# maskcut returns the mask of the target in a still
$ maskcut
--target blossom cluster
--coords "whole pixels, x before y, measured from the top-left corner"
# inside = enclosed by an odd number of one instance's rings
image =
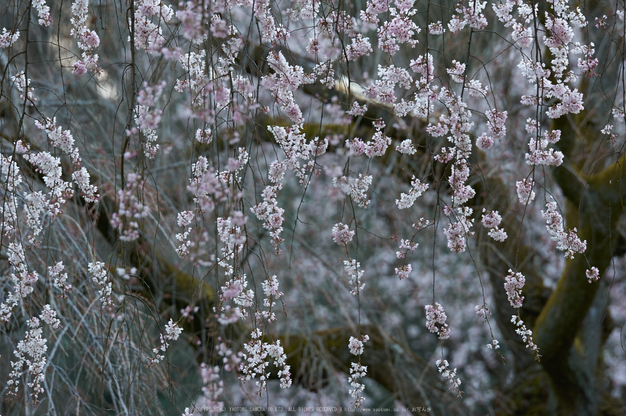
[[[423,55],[418,55],[417,59],[412,59],[409,66],[414,73],[420,75],[420,79],[416,83],[416,85],[423,88],[428,86],[435,78],[435,74],[434,59],[431,54],[427,54]]]
[[[182,332],[182,328],[177,325],[171,318],[165,327],[165,336],[162,332],[160,335],[160,346],[152,350],[154,357],[151,358],[148,367],[159,363],[165,358],[164,354],[167,350],[169,346],[169,341],[173,341],[177,340]]]
[[[566,259],[567,258],[573,259],[575,253],[583,253],[586,249],[586,241],[581,241],[577,234],[576,235],[577,229],[575,228],[566,232],[564,229],[563,219],[554,200],[551,200],[546,203],[546,211],[541,211],[542,216],[546,221],[546,227],[552,239],[557,242],[557,249],[564,251]]]
[[[495,240],[501,242],[505,241],[507,237],[507,233],[503,229],[499,228],[502,218],[498,211],[490,211],[489,213],[483,214],[481,222],[485,228],[489,229],[488,235]],[[483,208],[483,212],[487,212],[485,208]]]
[[[469,177],[470,172],[469,167],[465,160],[463,160],[452,165],[449,180],[451,186],[454,191],[453,198],[454,203],[459,205],[463,204],[475,196],[475,190],[470,186],[465,184]]]
[[[344,271],[347,276],[349,280],[348,283],[352,288],[350,292],[352,294],[358,296],[365,286],[365,283],[362,282],[362,278],[364,274],[364,271],[360,269],[360,263],[354,259],[353,259],[343,261],[344,267]]]
[[[506,27],[513,27],[512,39],[523,48],[529,47],[533,39],[532,32],[532,28],[529,24],[532,20],[533,16],[537,16],[539,12],[538,9],[538,4],[531,6],[522,2],[508,1],[498,3],[494,3],[493,8],[500,22],[504,23]],[[515,6],[517,6],[517,17],[514,17],[512,13]]]
[[[265,342],[262,338],[262,333],[258,328],[252,331],[250,341],[244,345],[245,352],[242,356],[242,361],[239,369],[241,373],[240,380],[247,381],[258,378],[256,384],[259,388],[259,392],[264,391],[267,385],[267,381],[270,375],[267,369],[271,362],[275,366],[280,369],[277,374],[280,380],[280,387],[284,389],[290,387],[292,383],[290,370],[290,366],[286,362],[287,357],[279,340],[272,344]]]
[[[39,395],[44,392],[42,385],[45,380],[44,372],[47,361],[46,352],[47,350],[46,339],[42,337],[42,330],[40,321],[37,317],[33,317],[28,322],[29,329],[26,333],[24,340],[20,341],[14,351],[17,361],[10,363],[13,370],[9,375],[10,378],[7,383],[13,394],[17,392],[21,370],[25,363],[28,367],[28,373],[34,380],[27,385],[33,389],[32,395],[36,402]]]
[[[467,26],[469,26],[474,29],[484,29],[487,25],[487,21],[483,13],[483,11],[486,6],[487,2],[476,1],[471,4],[466,5],[460,2],[457,4],[456,9],[457,14],[453,16],[448,25],[448,29],[453,33],[457,33]]]
[[[436,363],[438,370],[442,377],[450,383],[449,389],[454,392],[459,396],[463,393],[459,388],[461,384],[461,380],[457,377],[456,368],[452,370],[450,369],[449,364],[447,360],[443,359],[444,360],[437,360]]]
[[[549,144],[555,144],[560,140],[561,132],[560,130],[554,130],[550,132],[546,131],[540,139],[531,138],[529,144],[530,153],[525,154],[526,163],[530,165],[546,165],[559,166],[562,164],[564,156],[562,152],[556,151],[552,148],[548,149]]]
[[[294,99],[294,93],[301,85],[311,83],[315,80],[315,76],[310,74],[306,75],[302,67],[297,65],[290,65],[281,52],[270,52],[268,59],[268,63],[275,73],[262,77],[262,85],[271,92],[287,116],[296,124],[302,124],[304,120],[301,109]]]
[[[51,144],[56,148],[66,153],[71,158],[73,167],[72,178],[78,186],[82,193],[83,198],[88,202],[97,202],[99,199],[96,186],[90,183],[90,175],[86,168],[82,166],[82,164],[78,148],[74,146],[75,141],[70,131],[63,128],[57,125],[56,118],[51,119],[45,118],[43,124],[35,120],[35,125],[41,130],[45,131]]]
[[[100,288],[97,296],[101,299],[103,308],[109,307],[113,307],[112,294],[112,282],[109,280],[107,271],[106,266],[103,262],[98,261],[94,262],[90,262],[88,266],[88,271],[91,277],[93,282],[97,284]]]
[[[499,112],[494,109],[486,113],[488,133],[484,133],[476,139],[476,145],[481,149],[485,150],[492,147],[496,139],[502,139],[506,133],[505,121],[506,122],[508,115],[508,111]]]
[[[175,236],[176,240],[182,243],[175,249],[180,257],[184,257],[189,254],[189,246],[192,244],[190,240],[190,235],[192,231],[191,225],[194,219],[195,214],[191,211],[184,211],[177,214],[177,225],[186,229],[181,233],[177,233]]]
[[[219,309],[220,314],[218,318],[218,322],[223,325],[234,323],[240,319],[248,316],[247,308],[251,307],[254,303],[254,291],[251,289],[246,290],[248,283],[245,274],[235,276],[228,281],[221,288],[220,299],[221,305]],[[236,306],[234,309],[227,305],[222,304],[231,298]]]
[[[350,140],[346,140],[346,145],[350,150],[350,152],[356,156],[364,154],[371,158],[379,156],[383,156],[392,142],[390,137],[385,135],[383,131],[385,124],[381,119],[374,121],[375,132],[371,139],[366,143],[357,137]]]
[[[499,343],[500,342],[495,339],[494,338],[490,344],[487,344],[487,348],[495,350],[500,348]]]
[[[384,104],[392,104],[396,102],[397,98],[395,94],[395,90],[398,85],[404,89],[410,89],[412,82],[412,78],[407,70],[393,65],[384,66],[380,65],[378,67],[378,73],[379,79],[375,80],[373,84],[369,86],[365,92],[365,96],[370,99],[378,101]],[[377,123],[379,127],[384,128],[384,122],[378,119]],[[377,128],[377,132],[381,129]]]
[[[276,305],[275,301],[284,296],[283,292],[279,291],[279,283],[276,275],[272,275],[267,277],[265,281],[261,284],[265,296],[263,300],[263,306],[269,309],[258,312],[258,316],[265,318],[269,322],[273,322],[277,319],[273,310]]]
[[[438,335],[439,339],[445,339],[449,338],[450,330],[446,322],[447,316],[442,306],[437,302],[435,302],[434,305],[425,305],[426,315],[426,325],[430,332],[434,333]]]
[[[285,28],[281,25],[277,25],[269,7],[269,0],[260,0],[253,2],[248,1],[244,2],[249,8],[254,4],[253,10],[261,31],[261,36],[263,41],[275,44],[280,40],[285,40],[288,34]]]
[[[24,249],[21,243],[10,242],[7,251],[9,263],[13,271],[10,276],[13,285],[13,289],[7,296],[4,303],[0,304],[0,321],[8,322],[13,313],[13,309],[18,306],[21,301],[34,292],[33,286],[38,280],[40,275],[35,271],[29,272],[28,269]]]
[[[28,237],[28,243],[35,244],[43,229],[43,218],[57,218],[62,212],[62,205],[75,194],[71,183],[64,180],[60,157],[53,156],[50,152],[44,151],[36,152],[31,150],[30,145],[26,145],[19,139],[15,146],[16,152],[22,154],[24,159],[31,163],[43,176],[43,181],[50,190],[48,194],[38,190],[27,193],[24,197],[26,218],[26,223],[33,232]],[[51,144],[56,148],[68,154],[72,161],[73,169],[72,178],[82,192],[85,202],[95,202],[99,199],[96,186],[90,184],[90,176],[86,168],[82,167],[78,149],[74,145],[74,140],[70,132],[56,125],[56,119],[49,119],[45,118],[43,123],[35,120],[35,125],[46,133]],[[11,183],[21,183],[21,177],[16,169],[10,176],[16,175]],[[17,207],[10,203],[4,211],[5,215]]]
[[[381,50],[388,53],[393,56],[400,50],[400,45],[406,43],[411,47],[415,47],[419,41],[413,37],[421,32],[421,28],[413,21],[413,16],[417,13],[417,9],[413,7],[414,0],[395,1],[397,7],[389,7],[388,10],[391,21],[385,20],[382,25],[378,27],[378,31],[379,46]],[[382,1],[383,4],[387,2]]]
[[[10,390],[10,394],[16,394],[18,390],[23,367],[26,365],[28,374],[32,379],[27,384],[32,390],[33,401],[37,402],[40,394],[44,392],[42,385],[45,381],[45,377],[44,373],[47,365],[47,358],[46,354],[47,348],[46,339],[42,337],[43,329],[40,322],[43,321],[54,330],[60,328],[60,321],[57,317],[56,311],[53,310],[50,305],[46,304],[38,317],[33,317],[28,320],[27,324],[30,329],[26,333],[24,339],[20,341],[14,351],[17,361],[11,361],[11,370],[7,384]]]
[[[346,246],[353,239],[355,232],[349,229],[348,225],[342,223],[338,223],[333,226],[332,231],[332,236],[334,242],[341,246]]]
[[[161,53],[166,41],[162,33],[161,22],[166,23],[170,21],[174,14],[173,9],[168,5],[158,0],[138,0],[134,6],[134,16],[132,28],[132,39],[136,48],[147,51],[152,54]],[[154,23],[155,19],[159,24]]]
[[[600,279],[600,275],[599,270],[597,267],[591,267],[590,269],[586,270],[586,276],[589,282],[590,283],[594,282]]]
[[[193,314],[197,313],[199,310],[199,306],[196,306],[188,305],[184,308],[179,310],[183,318],[186,318],[188,322],[192,321],[194,318]]]
[[[32,212],[36,211],[41,212],[48,211],[54,216],[58,216],[62,212],[61,207],[67,200],[73,196],[73,190],[71,184],[62,179],[62,171],[60,158],[52,156],[49,152],[29,153],[24,154],[24,159],[30,162],[43,176],[44,183],[50,188],[50,199],[43,197],[43,194],[33,195],[32,198],[33,205]]]
[[[8,32],[6,28],[2,28],[2,32],[0,35],[0,49],[3,49],[9,47],[19,39],[19,31],[13,32],[9,31]]]
[[[358,59],[363,56],[369,56],[373,51],[368,37],[364,37],[360,32],[356,37],[351,39],[351,44],[346,46],[345,51],[347,61],[354,61]]]
[[[219,178],[211,167],[206,157],[200,156],[195,163],[192,164],[192,176],[190,179],[190,185],[186,188],[194,195],[193,202],[202,213],[209,213],[213,211],[215,207],[215,200],[220,201],[224,198],[225,190],[220,182]],[[189,220],[184,220],[185,225],[179,225],[187,227],[191,222],[190,218]]]
[[[416,243],[411,242],[413,241],[402,239],[401,238],[398,251],[396,251],[396,258],[401,259],[406,258],[406,253],[410,250],[412,254],[418,246],[420,244]]]
[[[349,342],[349,347],[350,353],[357,356],[362,355],[364,348],[364,343],[368,341],[369,340],[369,336],[367,335],[363,335],[360,340],[357,338],[351,336]]]
[[[220,399],[224,391],[224,383],[219,374],[219,366],[208,366],[203,362],[200,366],[200,375],[202,379],[202,396],[201,405],[205,408],[221,408],[224,404]]]
[[[526,345],[526,348],[530,349],[533,353],[536,361],[540,361],[540,357],[539,350],[538,346],[534,342],[532,336],[532,331],[527,328],[524,323],[520,317],[516,315],[512,315],[511,321],[516,327],[516,333],[521,336],[523,341]]]
[[[50,7],[46,4],[46,0],[34,0],[32,3],[32,7],[34,7],[37,11],[39,19],[38,20],[39,25],[44,26],[50,26],[52,23],[52,18],[50,12]]]
[[[467,246],[466,238],[474,233],[470,230],[473,226],[473,218],[469,218],[472,215],[473,209],[466,207],[456,209],[456,222],[451,222],[449,226],[443,230],[447,238],[447,245],[450,250],[455,253],[460,253],[465,251]],[[451,216],[451,212],[448,207],[445,207],[444,214]]]
[[[453,67],[446,70],[446,71],[453,81],[457,83],[463,84],[465,80],[466,65],[453,59],[452,63]]]
[[[430,122],[425,130],[434,137],[446,136],[449,141],[455,146],[449,149],[444,147],[434,159],[441,163],[448,163],[453,161],[448,179],[452,192],[452,205],[444,207],[444,214],[449,217],[454,216],[456,221],[451,221],[448,227],[444,230],[450,250],[456,253],[464,252],[466,248],[466,238],[474,233],[470,230],[473,226],[472,209],[463,205],[476,195],[476,191],[467,183],[470,173],[468,160],[472,147],[469,132],[474,124],[471,120],[471,114],[462,98],[453,91],[443,87],[436,96],[445,106],[449,113],[440,115],[437,123]],[[504,118],[495,116],[494,120]],[[498,133],[496,128],[494,125],[494,133]],[[503,126],[499,126],[500,132]]]
[[[487,322],[489,316],[491,316],[491,312],[489,308],[485,305],[484,304],[479,306],[480,305],[475,306],[475,310],[478,317],[482,319],[485,322]]]
[[[98,68],[98,63],[99,55],[91,53],[100,45],[100,38],[94,30],[88,29],[87,25],[88,15],[88,6],[89,0],[74,0],[71,10],[72,14],[71,22],[72,26],[70,35],[78,40],[78,46],[82,51],[82,60],[76,61],[73,65],[73,73],[76,75],[84,75],[88,70],[97,74],[100,72]]]
[[[177,225],[185,230],[175,235],[176,240],[181,242],[176,251],[182,258],[190,254],[190,247],[195,246],[197,242],[197,236],[192,235],[194,221],[214,211],[217,203],[223,203],[229,201],[234,205],[242,197],[239,187],[242,180],[241,174],[246,168],[249,156],[245,149],[239,147],[237,158],[229,158],[225,170],[217,172],[211,167],[207,158],[203,156],[198,157],[197,161],[192,164],[190,183],[187,189],[193,196],[194,209],[180,212],[177,217]],[[221,249],[223,256],[218,259],[218,264],[226,269],[228,275],[232,274],[234,267],[227,262],[233,259],[235,252],[241,250],[246,240],[246,236],[244,231],[247,218],[242,212],[231,208],[226,214],[231,216],[220,217],[220,241],[223,245]],[[191,259],[195,261],[197,253],[191,255]],[[209,264],[205,261],[198,259],[198,263]],[[205,237],[207,233],[202,233],[200,240]]]
[[[592,41],[589,45],[580,45],[577,41],[571,53],[583,55],[584,59],[578,58],[577,61],[577,66],[583,73],[587,77],[591,77],[599,75],[593,72],[598,65],[598,59],[593,57],[595,51],[594,47],[596,47]]]
[[[217,228],[219,239],[223,243],[222,252],[227,258],[231,253],[241,252],[246,241],[246,236],[244,229],[248,217],[244,215],[241,211],[234,211],[232,216],[225,218],[217,217]]]
[[[143,144],[145,156],[150,159],[154,159],[158,152],[160,146],[156,142],[158,139],[157,129],[161,119],[162,110],[155,108],[157,102],[161,96],[166,85],[165,80],[154,86],[150,86],[146,81],[139,92],[137,100],[137,105],[134,110],[134,119],[137,127],[126,132],[128,137],[141,131],[144,140]]]
[[[415,202],[428,188],[428,184],[422,182],[414,176],[412,176],[411,184],[411,188],[408,194],[401,193],[400,199],[395,201],[399,209],[406,209],[411,207]]]
[[[411,155],[415,154],[417,152],[411,140],[412,139],[404,139],[397,147],[396,145],[396,150],[400,153],[404,154]]]
[[[67,294],[72,291],[73,288],[72,285],[67,282],[68,277],[68,273],[62,273],[64,269],[63,262],[59,261],[60,262],[56,262],[54,266],[48,266],[48,273],[50,278],[53,279],[53,285],[62,292],[62,297],[67,297]]]
[[[189,96],[191,109],[199,109],[203,108],[204,100],[206,98],[208,87],[211,82],[211,77],[207,76],[206,63],[206,51],[202,50],[198,53],[192,51],[181,56],[179,60],[183,69],[187,72],[185,78],[176,80],[175,90],[179,92],[189,91]]]
[[[579,68],[588,76],[592,75],[597,62],[593,57],[593,43],[588,46],[577,43],[572,47],[571,42],[574,37],[574,30],[586,26],[586,20],[580,9],[571,10],[568,3],[554,1],[553,12],[545,12],[545,26],[548,34],[541,39],[551,53],[550,68],[524,57],[518,65],[530,83],[536,83],[539,87],[537,96],[522,96],[522,104],[533,105],[549,103],[547,114],[550,118],[556,118],[569,113],[576,114],[583,110],[582,93],[571,89],[568,83],[575,80],[577,76],[573,72],[568,70],[570,62],[570,53],[583,55],[585,60],[579,60]],[[536,4],[534,11],[529,5],[512,0],[508,0],[499,4],[494,4],[494,8],[499,20],[509,27],[513,27],[513,39],[518,40],[521,46],[525,48],[531,45],[533,37],[531,26],[527,24],[539,12]],[[517,19],[512,13],[515,6],[517,6]]]
[[[263,201],[250,209],[259,220],[263,221],[265,229],[269,230],[273,245],[277,254],[281,252],[279,246],[283,240],[281,236],[283,229],[282,225],[284,221],[284,209],[279,206],[277,198],[278,193],[282,188],[282,180],[284,176],[286,168],[286,164],[276,161],[272,163],[269,174],[269,178],[272,184],[265,187],[262,193]]]
[[[310,159],[311,154],[317,156],[323,154],[327,145],[314,141],[308,146],[305,137],[301,130],[302,126],[296,125],[289,129],[278,126],[269,126],[268,128],[285,154],[286,159],[282,161],[273,161],[268,174],[271,184],[266,186],[262,193],[263,201],[252,208],[252,212],[256,215],[258,219],[264,222],[264,228],[269,230],[276,253],[281,253],[279,246],[283,239],[281,238],[284,209],[278,206],[277,195],[282,188],[282,180],[287,169],[291,169],[299,179],[301,185],[307,185],[309,178],[309,174],[315,162]],[[306,162],[303,167],[300,162],[301,160]]]
[[[364,366],[356,362],[352,362],[348,379],[350,385],[349,394],[354,400],[352,403],[355,408],[359,408],[362,404],[366,398],[362,394],[366,385],[359,383],[358,379],[366,377],[367,373],[367,366]]]
[[[24,71],[21,71],[11,77],[11,79],[19,92],[21,93],[20,96],[21,99],[26,99],[26,104],[31,106],[38,100],[34,95],[34,88],[30,86],[31,83],[31,79],[27,79]]]
[[[533,179],[526,179],[526,178],[521,181],[516,181],[516,187],[517,193],[520,204],[526,205],[534,200],[536,195],[533,189],[534,182]]]
[[[525,283],[525,279],[524,275],[519,272],[514,272],[509,268],[509,273],[505,278],[505,282],[504,287],[506,291],[509,301],[512,307],[517,308],[521,308],[524,298],[521,294]]]
[[[183,36],[194,44],[201,44],[208,36],[206,29],[202,23],[203,12],[207,12],[207,8],[203,8],[201,2],[200,4],[196,1],[189,1],[180,4],[181,10],[176,11],[176,18],[181,22],[180,29]]]
[[[15,231],[17,202],[15,198],[15,192],[19,189],[23,182],[23,178],[16,162],[12,155],[5,156],[0,153],[0,171],[2,183],[5,187],[8,197],[6,206],[0,207],[0,209],[3,214],[3,225],[5,234]],[[19,140],[16,146],[16,151],[20,142]]]
[[[140,237],[140,230],[139,221],[144,218],[148,217],[150,213],[150,209],[148,205],[141,202],[136,194],[140,192],[144,186],[144,182],[140,175],[131,172],[127,176],[126,184],[124,189],[119,189],[117,193],[118,201],[118,211],[112,214],[110,222],[112,227],[118,231],[120,240],[129,242],[136,240]]]
[[[352,403],[353,406],[358,409],[362,405],[366,398],[362,394],[365,389],[365,384],[359,383],[358,379],[365,377],[367,374],[367,366],[358,363],[352,362],[350,365],[350,375],[348,378],[348,383],[350,383],[350,390],[348,391],[350,395],[354,400]]]
[[[412,270],[412,268],[411,264],[406,264],[398,268],[394,268],[395,273],[401,281],[407,278],[408,278]]]
[[[370,202],[370,200],[367,193],[372,183],[372,175],[364,176],[360,173],[358,178],[342,176],[333,178],[333,185],[351,197],[360,207],[367,208]]]
[[[272,133],[276,141],[285,154],[286,159],[281,162],[286,168],[292,170],[299,180],[300,184],[304,186],[308,184],[309,178],[315,161],[311,159],[311,155],[316,157],[325,153],[327,145],[324,141],[320,141],[319,138],[314,138],[311,142],[307,144],[305,135],[302,131],[303,125],[295,125],[290,128],[286,128],[279,126],[268,126],[268,130]],[[305,163],[302,166],[301,162]]]

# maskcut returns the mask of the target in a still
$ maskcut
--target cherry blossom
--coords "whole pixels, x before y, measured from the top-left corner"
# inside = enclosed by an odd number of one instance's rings
[[[450,330],[446,322],[447,316],[442,306],[437,302],[432,305],[425,305],[426,315],[426,325],[430,332],[434,333],[438,335],[439,339],[445,339],[449,338]]]

